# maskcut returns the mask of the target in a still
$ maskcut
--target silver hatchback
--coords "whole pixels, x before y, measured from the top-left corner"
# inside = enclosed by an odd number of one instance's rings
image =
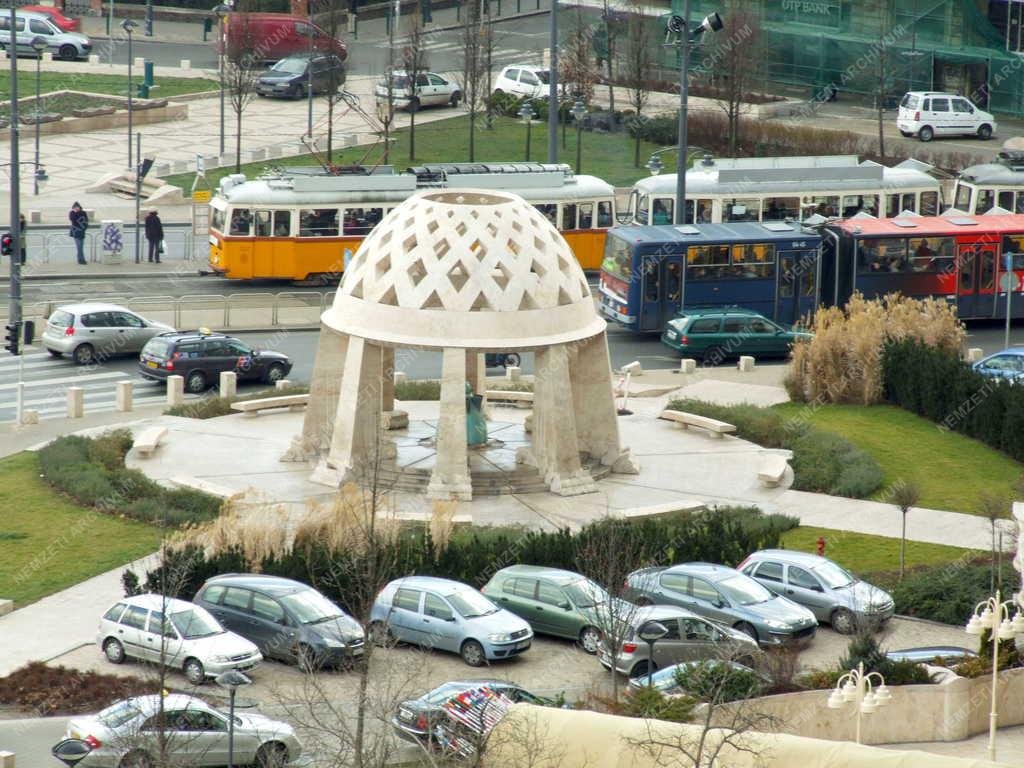
[[[119,305],[102,303],[67,304],[58,308],[50,315],[42,335],[42,344],[51,355],[58,357],[69,353],[76,364],[83,365],[100,363],[113,356],[139,353],[149,339],[159,334],[176,330],[167,324],[147,319]]]

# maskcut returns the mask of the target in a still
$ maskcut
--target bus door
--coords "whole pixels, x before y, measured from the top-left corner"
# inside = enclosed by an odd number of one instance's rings
[[[957,247],[958,287],[958,313],[961,318],[982,318],[995,316],[997,247],[995,243],[976,242],[978,243],[959,243]]]
[[[788,324],[794,324],[800,315],[799,288],[800,279],[801,251],[780,251],[778,254],[776,296],[774,318],[777,322]]]
[[[640,305],[638,331],[659,332],[663,330],[667,322],[675,316],[682,307],[683,275],[683,256],[680,254],[667,255],[644,255],[641,270]]]

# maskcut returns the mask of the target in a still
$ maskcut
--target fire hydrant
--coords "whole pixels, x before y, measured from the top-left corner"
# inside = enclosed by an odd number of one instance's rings
[[[824,556],[826,544],[824,537],[819,537],[816,541],[816,550],[818,556]]]

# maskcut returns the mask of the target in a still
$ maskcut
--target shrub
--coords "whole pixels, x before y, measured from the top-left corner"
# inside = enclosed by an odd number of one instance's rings
[[[27,665],[15,670],[5,677],[0,677],[0,704],[10,705],[32,710],[40,716],[67,713],[92,712],[107,706],[112,702],[132,696],[152,692],[152,684],[133,676],[111,675],[75,670],[61,666],[51,667],[42,662],[32,662]]]
[[[440,380],[406,380],[395,385],[395,398],[400,401],[406,400],[413,401],[438,401],[440,398]]]
[[[125,456],[132,446],[133,437],[129,429],[120,428],[105,433],[91,440],[87,446],[87,455],[90,462],[99,463],[109,470],[116,469],[123,465]]]
[[[750,670],[736,669],[726,664],[712,660],[677,668],[675,678],[679,686],[699,700],[715,704],[721,704],[750,698],[760,695],[764,687],[764,683],[755,671]]]
[[[991,595],[992,568],[989,564],[955,563],[950,565],[918,569],[908,573],[902,581],[893,586],[891,592],[899,613],[947,624],[962,625],[968,620],[977,604]],[[1004,595],[1011,595],[1019,586],[1016,572],[1008,568],[1003,573],[1000,588]]]
[[[630,689],[621,704],[621,714],[629,717],[646,718],[684,723],[689,722],[693,715],[695,700],[687,696],[667,696],[657,689],[646,687]]]

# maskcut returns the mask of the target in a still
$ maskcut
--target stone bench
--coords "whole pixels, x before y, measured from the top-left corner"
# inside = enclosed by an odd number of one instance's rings
[[[149,456],[157,448],[161,441],[166,435],[167,431],[167,427],[151,427],[140,432],[133,442],[133,448],[137,450],[142,456]]]
[[[733,433],[737,431],[734,425],[711,418],[685,412],[666,409],[660,414],[659,419],[672,421],[681,425],[684,429],[690,427],[698,427],[707,431],[712,437],[720,439],[725,433]]]
[[[188,476],[174,476],[170,478],[170,482],[175,485],[180,487],[202,492],[220,498],[227,499],[239,493],[232,489],[207,480]]]
[[[514,403],[517,407],[526,408],[533,404],[534,400],[534,393],[525,391],[493,390],[487,390],[485,394],[488,402],[498,401]]]
[[[292,410],[296,410],[308,405],[309,394],[292,395],[271,397],[231,403],[231,409],[242,412],[247,416],[257,416],[260,411],[287,407]]]
[[[622,509],[617,515],[623,519],[646,518],[656,518],[670,516],[681,513],[692,513],[699,512],[705,509],[704,503],[683,500],[667,503]]]
[[[762,458],[758,474],[759,481],[766,487],[777,487],[782,481],[785,475],[788,463],[784,456],[777,454],[767,454]]]

